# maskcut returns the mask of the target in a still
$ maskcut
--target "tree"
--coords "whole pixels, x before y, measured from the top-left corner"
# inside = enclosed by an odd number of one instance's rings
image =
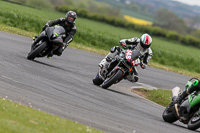
[[[158,9],[155,15],[154,26],[158,26],[164,28],[164,29],[173,30],[181,34],[186,34],[187,32],[187,27],[184,21],[175,14],[172,12],[164,8],[159,8],[161,9]]]
[[[196,30],[195,29],[192,33],[191,31],[191,35],[196,36],[194,37],[200,38],[200,29]]]
[[[200,17],[196,16],[194,16],[192,17],[187,19],[186,21],[188,26],[188,31],[187,29],[188,33],[190,33],[195,32],[197,28],[198,30],[199,26],[200,20],[199,21]]]

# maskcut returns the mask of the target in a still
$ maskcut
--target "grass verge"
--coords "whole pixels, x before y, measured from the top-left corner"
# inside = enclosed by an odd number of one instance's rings
[[[159,89],[150,90],[144,89],[132,89],[131,91],[136,94],[141,96],[147,99],[149,99],[149,100],[161,105],[167,107],[171,102],[172,98],[171,94],[171,90]]]
[[[5,99],[0,99],[0,126],[1,124],[0,132],[3,133],[14,133],[12,132],[19,133],[66,133],[64,132],[71,133],[90,133],[88,132],[97,133],[101,133],[102,131],[97,130],[81,124],[57,117],[31,108],[14,103]]]

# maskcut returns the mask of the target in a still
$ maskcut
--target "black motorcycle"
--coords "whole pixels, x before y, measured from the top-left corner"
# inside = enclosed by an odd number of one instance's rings
[[[46,56],[57,49],[58,49],[59,46],[64,46],[63,43],[63,38],[67,37],[66,36],[65,33],[65,29],[61,26],[57,26],[53,27],[48,27],[43,31],[41,33],[38,37],[37,40],[38,43],[34,44],[32,44],[30,53],[28,54],[27,59],[32,60],[33,60],[37,57],[44,57]]]
[[[99,70],[96,76],[94,77],[93,82],[96,85],[101,85],[102,83],[102,88],[107,88],[114,84],[119,83],[122,79],[126,79],[126,76],[131,73],[132,75],[134,71],[138,71],[135,68],[136,66],[140,64],[140,62],[139,55],[140,55],[139,51],[130,49],[126,50],[124,50],[120,48],[120,50],[121,52],[113,59],[109,65],[105,71],[105,69],[99,68]],[[104,76],[101,75],[106,71],[106,75]],[[130,60],[132,59],[133,61]]]
[[[188,125],[188,129],[193,130],[195,130],[199,128],[200,126],[200,91],[194,92],[184,99],[182,100],[180,104],[175,104],[172,102],[164,111],[162,115],[164,121],[169,122],[167,123],[172,123],[178,120],[183,123]],[[178,96],[179,92],[180,92],[180,88],[178,87],[176,87],[172,89],[172,97],[177,96]],[[188,84],[192,84],[191,80],[195,79],[197,78],[191,78],[188,82]]]

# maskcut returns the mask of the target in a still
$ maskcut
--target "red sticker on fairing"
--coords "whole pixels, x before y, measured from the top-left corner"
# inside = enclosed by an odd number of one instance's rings
[[[131,50],[127,50],[125,54],[126,60],[130,61],[132,56],[132,51]]]
[[[139,58],[135,60],[130,63],[134,66],[138,66],[140,63],[140,59]]]

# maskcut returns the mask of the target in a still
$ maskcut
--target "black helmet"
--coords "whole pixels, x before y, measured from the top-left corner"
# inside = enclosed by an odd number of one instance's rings
[[[75,21],[77,17],[77,16],[76,12],[72,11],[68,11],[66,14],[66,19],[65,17],[66,21],[70,24],[73,24]]]
[[[150,47],[152,42],[152,40],[151,36],[147,34],[143,34],[140,39],[140,43],[141,47],[143,47],[145,49]]]

